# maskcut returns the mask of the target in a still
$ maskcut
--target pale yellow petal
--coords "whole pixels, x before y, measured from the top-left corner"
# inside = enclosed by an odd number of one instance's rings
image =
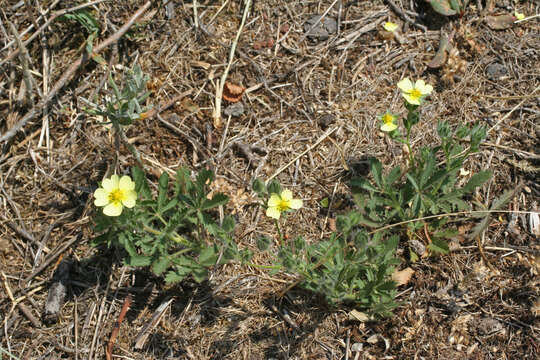
[[[383,27],[386,31],[393,32],[398,28],[398,25],[392,22],[386,22],[383,26]]]
[[[134,207],[136,203],[137,195],[137,194],[134,190],[130,190],[125,192],[125,197],[122,201],[122,203],[125,207],[130,208]]]
[[[126,175],[121,177],[119,181],[119,187],[120,189],[125,191],[134,190],[135,188],[135,184],[131,179],[129,176]]]
[[[418,98],[411,96],[408,94],[402,93],[403,97],[411,104],[416,105],[420,105],[420,103],[419,98]]]
[[[433,88],[431,85],[425,83],[424,80],[417,80],[416,85],[415,83],[415,88],[419,90],[422,95],[428,95],[432,92]]]
[[[280,218],[280,211],[276,208],[278,207],[268,207],[266,211],[266,216],[276,219],[276,220]]]
[[[115,217],[121,215],[123,207],[119,202],[114,202],[116,203],[111,203],[104,207],[103,212],[104,214],[108,216]]]
[[[280,196],[274,193],[272,193],[268,201],[268,207],[274,207],[278,206],[281,201],[281,200]]]
[[[118,188],[119,181],[119,177],[116,175],[112,175],[111,178],[107,179],[104,179],[102,183],[102,187],[107,191],[110,192],[113,190]]]
[[[384,123],[380,128],[380,130],[386,132],[390,132],[394,131],[397,127],[397,125],[393,123]]]
[[[284,189],[281,193],[281,199],[287,202],[289,202],[293,197],[292,191],[287,189]]]
[[[303,201],[300,199],[291,199],[291,201],[289,203],[289,207],[292,209],[300,209],[303,205]]]
[[[397,85],[399,89],[401,89],[403,92],[408,93],[412,91],[413,90],[413,86],[412,81],[407,78],[405,78],[399,82],[398,83]]]
[[[109,202],[109,198],[108,200],[109,193],[105,190],[102,188],[98,188],[94,193],[94,205],[97,206],[106,206]]]

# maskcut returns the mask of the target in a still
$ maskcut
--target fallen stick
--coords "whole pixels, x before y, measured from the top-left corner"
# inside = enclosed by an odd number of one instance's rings
[[[75,61],[55,84],[45,99],[32,108],[22,119],[3,135],[0,138],[0,143],[9,141],[13,136],[31,120],[35,118],[52,100],[57,94],[68,82],[73,76],[78,68],[84,64],[89,60],[88,54],[84,53],[79,59]],[[147,1],[117,32],[93,48],[93,54],[96,54],[105,48],[118,41],[141,15],[151,6],[151,1]]]
[[[106,351],[106,360],[112,360],[112,350],[119,332],[120,327],[127,312],[128,311],[132,301],[131,294],[128,294],[124,301],[122,308],[117,321],[116,321],[112,332],[110,337]]]

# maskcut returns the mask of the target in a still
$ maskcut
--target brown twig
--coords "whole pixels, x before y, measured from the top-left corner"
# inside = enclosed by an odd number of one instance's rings
[[[87,62],[89,58],[87,54],[83,54],[79,59],[75,61],[55,84],[45,99],[32,108],[24,117],[1,137],[0,138],[0,143],[9,141],[13,136],[31,120],[35,118],[52,100],[57,94],[67,83],[73,76],[78,68]],[[151,1],[147,1],[117,32],[93,48],[93,54],[96,54],[105,48],[119,40],[142,14],[152,5]]]
[[[110,337],[106,351],[106,356],[107,360],[112,360],[112,350],[119,332],[120,327],[127,312],[131,304],[132,300],[131,294],[128,294],[124,301],[121,311],[117,320],[114,325],[114,327]]]

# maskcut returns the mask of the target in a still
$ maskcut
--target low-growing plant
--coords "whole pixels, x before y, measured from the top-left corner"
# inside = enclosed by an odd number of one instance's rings
[[[361,215],[354,210],[337,218],[338,231],[332,233],[327,239],[309,244],[301,235],[289,241],[284,239],[279,224],[280,217],[276,212],[288,212],[302,207],[298,200],[292,198],[292,193],[288,190],[283,190],[278,182],[271,182],[267,187],[261,180],[256,180],[252,186],[262,199],[266,199],[267,215],[275,220],[279,241],[273,273],[282,270],[301,276],[297,286],[324,296],[330,306],[351,305],[360,308],[375,316],[386,316],[397,305],[394,300],[396,292],[396,284],[391,278],[395,266],[400,261],[394,256],[398,241],[397,235],[386,238],[383,232],[371,236],[360,226]],[[268,250],[271,240],[263,237],[258,240],[257,245],[261,251]]]
[[[114,125],[129,125],[139,119],[144,118],[148,109],[142,105],[150,94],[146,87],[149,76],[143,73],[139,65],[137,64],[125,74],[123,89],[121,91],[110,73],[108,82],[111,90],[103,100],[103,104],[97,104],[87,99],[81,98],[81,100],[91,107],[85,109],[89,114],[102,116],[106,122],[109,121]]]
[[[103,213],[96,217],[96,232],[102,233],[92,241],[95,246],[104,244],[125,250],[125,265],[141,267],[149,267],[155,275],[165,274],[166,283],[175,283],[190,275],[198,282],[206,280],[209,267],[235,260],[247,260],[252,255],[247,251],[242,251],[238,249],[233,237],[235,222],[231,216],[225,216],[221,223],[216,219],[215,208],[228,202],[228,197],[219,192],[209,197],[209,185],[213,179],[213,172],[206,170],[200,171],[193,182],[189,170],[182,168],[177,171],[173,191],[169,191],[169,174],[163,173],[160,178],[157,196],[152,196],[145,174],[138,168],[132,168],[134,183],[128,175],[120,178],[116,175],[104,180],[101,187],[94,193],[95,205],[103,208]]]
[[[89,106],[85,111],[92,115],[103,116],[104,124],[111,123],[115,131],[115,145],[118,150],[120,141],[127,147],[136,159],[141,167],[144,168],[140,155],[137,150],[127,139],[122,127],[130,125],[135,121],[146,118],[150,109],[142,105],[151,93],[147,91],[146,83],[150,77],[143,73],[138,63],[130,70],[128,70],[124,77],[124,85],[121,91],[110,73],[109,76],[109,84],[112,90],[102,99],[102,104],[98,104],[81,97],[80,99]]]
[[[396,166],[385,174],[381,162],[374,158],[370,159],[370,172],[373,179],[361,178],[354,178],[351,182],[352,193],[362,217],[361,222],[370,227],[377,228],[396,223],[407,222],[410,233],[424,226],[424,221],[409,221],[427,216],[471,209],[465,197],[491,177],[490,171],[481,171],[474,175],[463,185],[459,185],[459,175],[467,158],[478,150],[480,144],[486,137],[485,126],[477,125],[470,127],[462,125],[453,130],[447,122],[439,122],[437,128],[440,144],[422,148],[416,154],[411,145],[411,130],[420,120],[420,106],[426,96],[431,92],[432,88],[419,79],[414,86],[410,80],[406,79],[398,84],[403,94],[408,115],[402,120],[406,134],[402,135],[396,122],[398,117],[388,112],[381,116],[382,123],[381,130],[387,132],[391,138],[406,145],[408,152],[408,163],[405,167]],[[434,251],[444,253],[449,250],[444,238],[455,234],[455,232],[441,229],[447,219],[443,218],[430,222],[433,232],[429,248]],[[462,146],[466,142],[469,146]]]

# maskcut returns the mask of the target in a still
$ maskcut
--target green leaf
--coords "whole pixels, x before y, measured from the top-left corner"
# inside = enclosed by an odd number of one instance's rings
[[[490,210],[500,210],[514,195],[517,189],[516,187],[516,189],[508,190],[495,200],[493,202],[490,208]]]
[[[162,213],[162,208],[163,208],[167,200],[168,184],[169,180],[169,176],[167,172],[163,172],[159,179],[158,192],[158,212]]]
[[[449,16],[456,15],[457,11],[453,9],[451,4],[449,0],[426,0],[432,7],[434,11],[440,14],[445,16]]]
[[[182,167],[177,170],[176,174],[175,191],[175,196],[177,196],[181,194],[185,194],[190,192],[192,185],[192,183],[190,177],[190,173],[188,169],[184,167]]]
[[[401,168],[398,166],[397,166],[393,168],[388,175],[385,180],[385,184],[388,186],[391,186],[397,180],[398,180],[401,174]]]
[[[353,188],[358,188],[366,190],[375,192],[379,192],[379,190],[372,185],[367,179],[363,178],[354,178],[350,181],[350,185],[353,189],[353,193],[356,189]]]
[[[138,167],[132,167],[131,171],[136,185],[135,190],[138,194],[140,194],[143,199],[150,199],[151,197],[151,193],[148,182],[146,176],[146,175],[143,170],[142,170]]]
[[[228,197],[225,195],[221,193],[217,193],[211,198],[213,199],[204,199],[204,200],[200,208],[200,210],[205,210],[213,208],[221,205],[225,205],[228,201]]]
[[[434,154],[432,153],[428,153],[430,154],[426,154],[427,160],[426,158],[426,163],[425,163],[420,176],[419,185],[420,188],[424,189],[427,182],[430,178],[435,170],[436,166],[436,159]]]
[[[417,182],[411,174],[407,173],[407,178],[416,191],[419,192],[420,190],[419,186]]]
[[[441,254],[446,254],[449,252],[449,248],[447,242],[441,239],[433,238],[431,243],[427,247],[432,250],[434,252]]]
[[[203,249],[200,253],[198,260],[199,264],[206,267],[215,265],[218,257],[218,250],[216,245],[212,246],[210,246]]]
[[[474,189],[486,182],[491,176],[491,172],[489,171],[482,171],[472,176],[467,183],[463,188],[464,193],[468,193],[474,191]]]
[[[235,226],[235,222],[234,217],[228,215],[224,217],[222,225],[223,230],[228,233],[232,233],[234,230]]]
[[[132,255],[126,260],[127,265],[131,266],[140,267],[149,266],[151,263],[152,258],[150,256],[138,255]]]
[[[269,195],[270,194],[281,194],[282,190],[281,186],[279,182],[275,180],[272,180],[268,185],[267,187]]]
[[[157,275],[161,275],[168,268],[170,264],[170,260],[167,256],[163,256],[152,263],[152,271]]]
[[[409,249],[410,261],[413,263],[417,261],[418,261],[419,257],[418,256],[413,250]]]
[[[259,179],[255,179],[252,184],[252,188],[257,194],[261,195],[266,192],[266,187],[264,183],[264,182]]]
[[[186,276],[186,274],[182,274],[175,271],[170,271],[166,273],[165,280],[168,285],[169,284],[176,283],[182,281]]]
[[[198,267],[193,269],[192,270],[191,275],[192,275],[194,280],[198,283],[200,283],[206,280],[208,276],[208,272],[206,268]]]
[[[175,198],[170,201],[165,205],[163,207],[160,211],[162,213],[164,213],[169,210],[177,206],[179,201],[179,200]]]
[[[320,206],[323,208],[328,208],[329,204],[329,199],[326,197],[324,198],[320,201]]]
[[[257,248],[261,251],[266,251],[269,247],[271,243],[271,240],[268,238],[264,236],[260,236],[262,237],[257,238],[256,242]]]
[[[382,174],[382,165],[380,161],[378,159],[374,158],[370,158],[369,163],[370,161],[370,170],[373,176],[375,182],[378,186],[380,189],[383,185]]]

